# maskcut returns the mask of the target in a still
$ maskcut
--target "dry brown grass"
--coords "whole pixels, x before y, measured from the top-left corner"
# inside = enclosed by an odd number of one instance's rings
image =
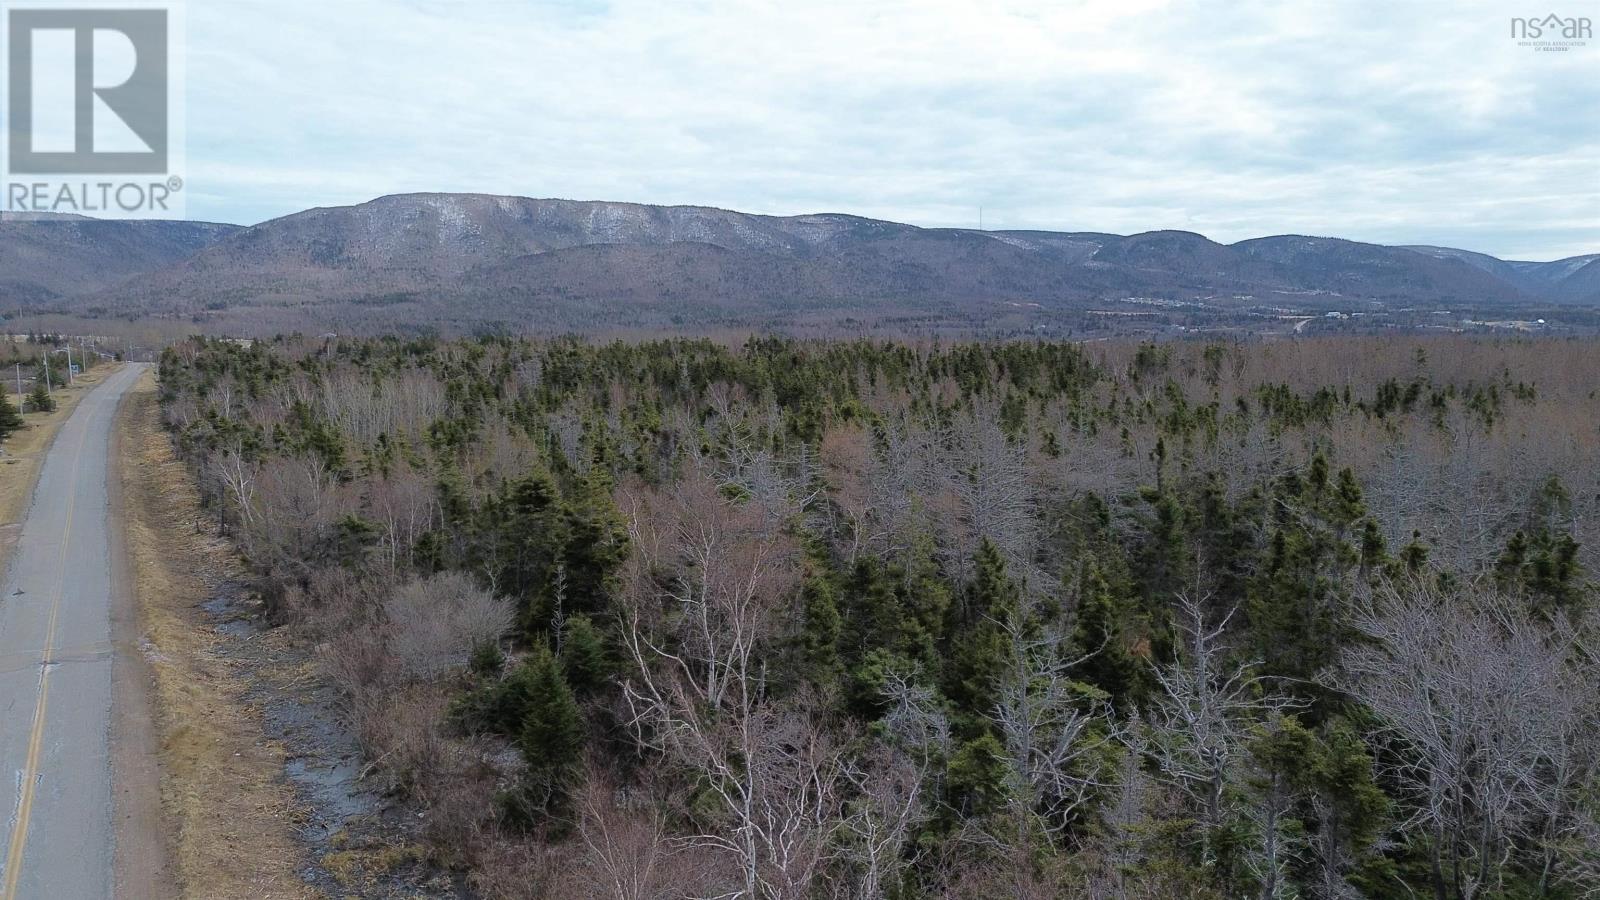
[[[291,790],[282,782],[283,749],[263,739],[259,716],[243,697],[247,683],[232,663],[217,652],[218,637],[206,624],[198,605],[235,564],[228,546],[210,535],[194,533],[199,501],[192,482],[159,424],[154,379],[147,374],[129,394],[121,419],[123,457],[119,461],[126,507],[126,539],[145,652],[154,675],[157,724],[160,741],[162,806],[172,838],[171,854],[183,896],[213,900],[232,898],[299,898],[316,896],[296,875],[302,857],[294,836],[295,806]]]
[[[25,426],[0,443],[0,572],[4,569],[11,549],[16,540],[41,469],[44,457],[61,426],[92,387],[119,369],[121,364],[99,366],[79,376],[71,386],[56,390],[57,409],[49,413],[24,413]],[[13,393],[10,398],[14,406],[18,404]]]

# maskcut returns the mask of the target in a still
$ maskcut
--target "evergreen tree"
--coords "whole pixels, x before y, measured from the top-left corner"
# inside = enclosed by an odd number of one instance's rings
[[[948,618],[951,604],[951,591],[935,557],[935,546],[931,536],[924,533],[916,536],[906,556],[905,571],[899,590],[902,619],[899,650],[913,660],[932,677],[937,675],[941,662],[938,643]]]
[[[831,576],[820,563],[815,563],[804,579],[801,589],[803,624],[800,639],[800,665],[799,680],[815,684],[827,695],[836,690],[843,667],[840,656],[840,645],[843,629],[843,619],[839,610],[837,589]]]
[[[569,536],[567,511],[552,476],[542,469],[537,469],[509,484],[501,498],[485,507],[482,528],[489,535],[488,548],[498,569],[497,586],[519,601],[523,627],[530,635],[548,630],[556,602],[558,576],[561,572]]]
[[[581,695],[598,692],[611,682],[616,672],[617,664],[605,637],[589,617],[580,615],[569,618],[565,623],[560,656],[561,668],[574,691]]]
[[[1376,520],[1369,517],[1363,521],[1360,542],[1360,573],[1363,580],[1369,578],[1373,572],[1380,570],[1390,562],[1387,552],[1386,541]]]
[[[1142,700],[1144,665],[1130,652],[1121,619],[1122,610],[1113,595],[1110,587],[1093,563],[1085,565],[1082,590],[1074,626],[1073,641],[1079,653],[1092,654],[1077,670],[1079,679],[1105,691],[1119,707],[1127,700]]]
[[[564,798],[564,790],[581,761],[583,741],[583,724],[580,709],[555,656],[541,644],[524,664],[525,705],[521,722],[515,737],[527,768],[524,777],[525,797],[534,809],[550,814]]]
[[[1334,480],[1324,456],[1318,453],[1303,481],[1292,473],[1283,479],[1275,508],[1274,527],[1265,556],[1249,586],[1246,607],[1266,673],[1307,681],[1329,664],[1346,638],[1342,587],[1349,572],[1362,562],[1362,553],[1344,538],[1365,512],[1359,488],[1347,468]]]
[[[903,643],[904,617],[896,590],[895,578],[883,563],[874,557],[862,556],[850,572],[843,589],[845,613],[848,625],[844,656],[847,665],[856,665],[871,649],[884,648],[899,652]]]
[[[1366,508],[1360,487],[1351,469],[1347,467],[1340,470],[1335,489],[1331,498],[1324,508],[1324,516],[1334,526],[1338,539],[1342,540],[1349,529],[1366,515]]]
[[[1267,674],[1306,680],[1328,665],[1344,639],[1342,609],[1328,556],[1334,552],[1326,541],[1327,536],[1296,527],[1284,527],[1274,533],[1260,575],[1251,583],[1247,607],[1250,624]]]
[[[1145,596],[1164,600],[1190,586],[1195,574],[1188,547],[1189,535],[1184,508],[1177,496],[1171,492],[1146,489],[1143,497],[1152,507],[1153,516],[1147,522],[1148,534],[1139,554],[1137,569]]]
[[[1391,566],[1392,574],[1397,575],[1403,574],[1420,575],[1428,563],[1430,553],[1427,545],[1423,540],[1421,532],[1414,529],[1411,540],[1401,550],[1398,557]]]
[[[53,412],[56,408],[56,400],[48,389],[43,381],[36,381],[34,388],[27,397],[25,403],[25,410],[31,412]]]
[[[1526,597],[1531,606],[1543,612],[1563,611],[1570,614],[1581,607],[1585,599],[1585,585],[1578,559],[1579,546],[1568,532],[1553,533],[1549,528],[1541,528],[1532,538],[1520,530],[1513,535],[1495,566],[1495,581],[1502,590]]]
[[[1010,798],[1008,783],[1010,768],[1007,762],[1004,748],[994,735],[985,733],[961,745],[950,759],[947,775],[951,806],[967,818],[982,819],[996,814],[1005,808]]]
[[[626,529],[611,496],[611,481],[606,469],[594,464],[578,482],[566,504],[562,532],[565,538],[562,554],[568,610],[596,614],[608,613],[616,578],[628,555],[628,538]]]
[[[946,637],[953,668],[947,680],[947,693],[963,715],[963,725],[970,734],[986,728],[987,715],[993,709],[1004,671],[1011,657],[1010,636],[1005,628],[1018,623],[1022,614],[1020,590],[1006,572],[1004,560],[993,544],[985,539],[975,556],[976,572],[954,624]]]
[[[0,442],[23,425],[24,421],[16,408],[5,394],[0,393]]]

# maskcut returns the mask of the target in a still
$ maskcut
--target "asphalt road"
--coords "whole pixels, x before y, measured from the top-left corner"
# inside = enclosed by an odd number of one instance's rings
[[[39,482],[0,590],[0,853],[0,900],[27,898],[95,898],[112,896],[114,875],[112,758],[111,753],[113,674],[110,615],[113,579],[107,478],[110,441],[118,401],[143,369],[129,365],[90,391],[63,425],[45,459]]]

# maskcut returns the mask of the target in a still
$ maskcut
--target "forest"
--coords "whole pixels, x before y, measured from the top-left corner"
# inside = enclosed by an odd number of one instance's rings
[[[431,859],[489,897],[871,898],[1575,898],[1600,896],[1600,464],[1600,341],[1391,336],[1213,343],[901,342],[850,340],[308,339],[237,342],[196,338],[167,349],[159,364],[163,417],[219,528],[233,539],[275,624],[312,647],[385,791],[419,810]]]

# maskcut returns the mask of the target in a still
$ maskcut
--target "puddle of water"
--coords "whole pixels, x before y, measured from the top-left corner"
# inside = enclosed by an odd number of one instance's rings
[[[243,637],[255,634],[261,630],[259,624],[244,607],[245,603],[239,586],[231,582],[223,585],[217,594],[203,602],[200,606],[212,617],[214,630],[222,634],[234,637]]]
[[[309,799],[311,816],[303,831],[304,839],[320,845],[327,842],[353,818],[370,814],[379,799],[374,793],[361,789],[357,783],[361,767],[355,759],[330,762],[306,757],[300,757],[285,761],[286,774]]]
[[[301,872],[302,879],[328,896],[368,897],[413,896],[459,897],[472,895],[458,877],[451,876],[440,886],[426,869],[400,870],[379,876],[373,884],[347,885],[338,883],[319,860],[335,846],[335,839],[362,841],[389,836],[403,837],[415,824],[396,830],[394,817],[409,815],[360,780],[364,765],[356,738],[340,715],[337,695],[326,683],[298,681],[291,688],[267,675],[246,691],[246,698],[260,709],[267,737],[281,741],[288,752],[283,771],[308,818],[298,832],[313,858]],[[228,582],[202,604],[216,633],[247,640],[228,642],[222,652],[256,670],[270,672],[304,659],[304,650],[279,647],[253,607],[247,588],[238,582]],[[427,887],[411,878],[428,879]]]
[[[231,619],[220,622],[213,627],[217,632],[234,637],[243,637],[256,633],[255,624],[247,619]]]

